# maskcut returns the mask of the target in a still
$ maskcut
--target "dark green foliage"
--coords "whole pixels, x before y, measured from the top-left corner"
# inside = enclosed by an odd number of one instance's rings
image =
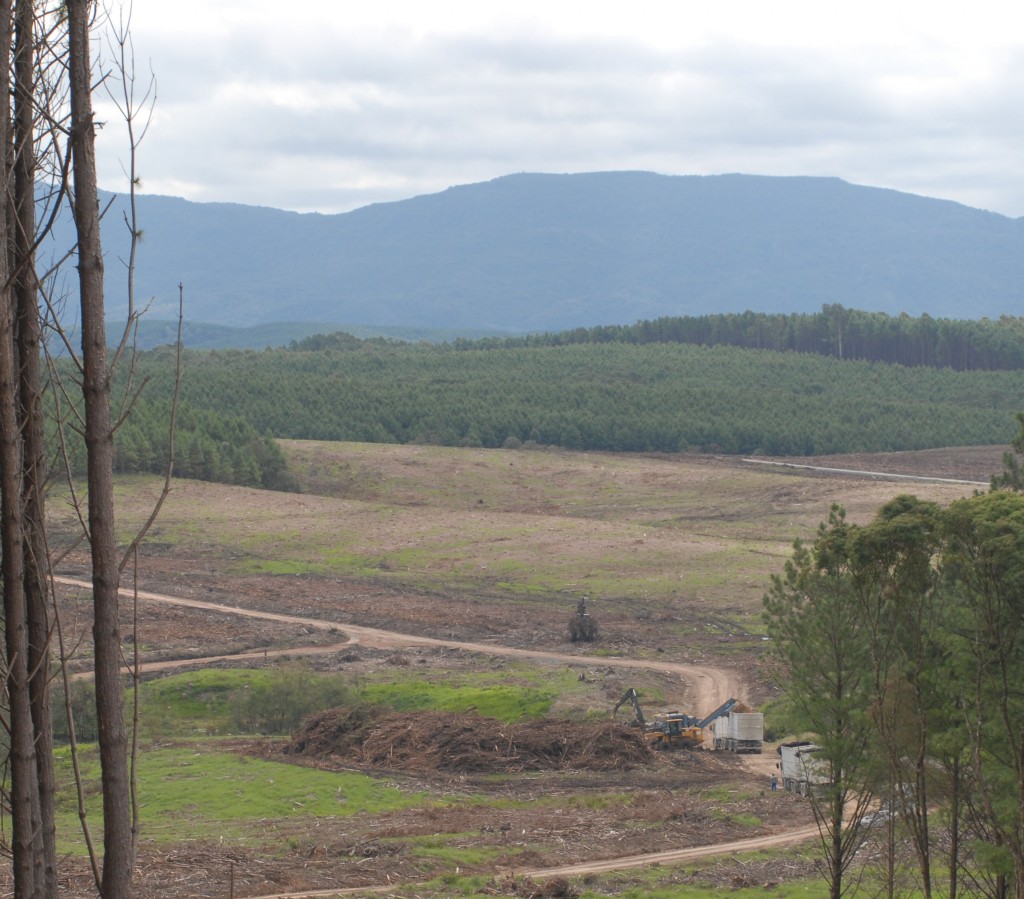
[[[811,801],[821,832],[831,899],[843,896],[845,876],[864,837],[860,821],[874,794],[873,747],[870,713],[870,653],[866,635],[868,626],[854,603],[854,577],[851,562],[851,529],[840,506],[833,506],[827,523],[822,524],[812,547],[797,543],[782,575],[775,575],[764,599],[766,628],[785,666],[787,691],[801,729],[814,733],[827,782],[812,791]]]
[[[323,676],[301,666],[271,672],[267,679],[252,684],[239,690],[230,697],[229,705],[233,724],[243,732],[266,734],[287,734],[292,732],[304,717],[312,713],[343,705],[351,701],[351,692],[342,676]]]
[[[971,372],[842,361],[813,355],[662,343],[638,344],[615,342],[553,346],[416,345],[377,340],[356,343],[342,338],[337,349],[186,352],[183,399],[198,427],[212,428],[217,420],[228,433],[247,422],[256,434],[283,438],[492,447],[540,444],[584,450],[789,455],[905,450],[942,446],[1008,443],[1018,398],[1024,393],[1024,372]],[[141,359],[140,370],[151,379],[146,391],[155,403],[170,392],[170,380],[157,350]],[[178,459],[201,477],[216,471],[208,443],[197,448],[182,436]],[[219,446],[223,438],[215,433],[211,445]]]
[[[833,304],[823,306],[820,313],[771,314],[751,312],[707,315],[694,317],[667,317],[625,325],[607,325],[549,334],[455,342],[466,348],[489,346],[551,346],[619,342],[642,344],[671,343],[705,346],[726,346],[782,352],[808,353],[841,359],[967,370],[1015,370],[1024,368],[1024,319],[1004,315],[997,319],[966,320],[934,319],[926,314],[918,318],[902,315],[895,317],[882,312],[865,312]]]
[[[993,475],[991,479],[991,487],[993,491],[1007,489],[1019,492],[1024,492],[1024,474],[1019,457],[1024,455],[1024,413],[1018,413],[1016,417],[1019,428],[1017,435],[1013,439],[1012,444],[1013,452],[1008,452],[1003,455],[1004,470],[1000,473]]]
[[[98,739],[98,730],[96,714],[94,683],[90,680],[75,680],[70,682],[71,708],[73,717],[76,740],[83,743],[92,743]],[[66,703],[63,689],[58,688],[52,693],[51,708],[54,740],[56,744],[65,744],[70,742]]]
[[[810,547],[799,545],[765,597],[766,623],[786,671],[783,680],[796,729],[812,732],[822,748],[817,757],[828,763],[833,797],[850,786],[859,799],[874,792],[894,814],[916,854],[921,895],[935,895],[944,878],[962,877],[984,895],[1004,895],[996,877],[1013,878],[1010,894],[1024,889],[1024,696],[1020,688],[1024,676],[1024,494],[1004,489],[959,500],[946,509],[903,495],[885,505],[868,526],[848,525],[837,508]],[[835,861],[846,854],[836,840],[829,855],[830,872],[842,873]],[[844,839],[856,831],[846,823],[828,830]],[[830,818],[838,823],[845,800]]]
[[[185,378],[176,429],[175,475],[269,489],[297,489],[275,438],[496,447],[544,445],[591,451],[800,455],[920,449],[941,446],[1008,443],[1018,397],[1024,392],[1024,370],[961,371],[959,362],[940,368],[933,346],[910,339],[915,332],[935,333],[944,348],[960,347],[961,361],[979,358],[973,347],[987,334],[1008,360],[1023,328],[1015,318],[989,323],[896,319],[832,306],[816,316],[717,316],[659,321],[505,340],[458,341],[445,345],[413,344],[379,338],[362,340],[345,333],[313,336],[284,349],[185,352]],[[166,462],[174,352],[161,348],[140,355],[138,372],[149,384],[117,431],[115,465],[117,473],[162,473]],[[858,322],[893,331],[894,346],[918,348],[923,363],[917,367],[849,360],[866,346]],[[842,360],[815,353],[775,352],[770,345],[793,349],[839,348],[841,332]],[[72,445],[73,462],[79,466],[80,448]]]
[[[244,417],[227,408],[218,409],[200,408],[183,401],[176,412],[174,475],[180,477],[268,489],[294,491],[298,486],[288,471],[285,457],[274,439],[260,432]],[[113,467],[116,474],[165,473],[169,455],[170,413],[169,389],[163,394],[158,387],[135,400],[130,413],[121,423],[115,435]],[[84,447],[72,431],[65,431],[72,471],[77,474],[84,470]],[[146,361],[158,378],[165,376],[164,363],[157,352]]]
[[[296,489],[286,470],[286,462],[280,449],[272,439],[260,435],[250,423],[238,415],[195,407],[186,403],[179,408],[175,436],[175,476],[268,489],[288,490]],[[165,470],[168,448],[168,406],[162,403],[150,403],[142,400],[117,434],[114,465],[117,473],[161,473]]]

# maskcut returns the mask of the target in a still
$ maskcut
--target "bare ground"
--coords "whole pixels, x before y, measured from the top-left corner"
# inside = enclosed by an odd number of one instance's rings
[[[486,850],[479,871],[493,876],[493,895],[522,895],[523,882],[508,879],[510,873],[782,832],[810,822],[808,808],[796,798],[765,790],[772,759],[769,755],[744,760],[700,752],[671,754],[629,769],[523,772],[497,779],[469,771],[387,769],[412,791],[427,789],[440,798],[437,803],[369,820],[267,822],[265,848],[241,848],[192,842],[170,847],[144,843],[139,857],[140,897],[227,896],[230,882],[237,897],[334,888],[422,882],[445,872],[444,866],[417,853],[412,838],[445,834],[450,846]],[[146,554],[141,575],[146,590],[253,610],[314,619],[327,626],[240,616],[227,611],[139,602],[134,619],[126,608],[125,634],[133,633],[143,661],[152,664],[233,664],[226,654],[245,664],[273,664],[277,657],[319,651],[318,667],[357,671],[397,663],[459,668],[479,665],[481,656],[440,644],[401,647],[367,640],[352,645],[352,627],[381,628],[422,637],[561,654],[585,675],[601,677],[612,703],[630,675],[567,639],[565,604],[538,601],[510,602],[483,577],[476,588],[443,587],[444,578],[415,584],[382,570],[382,577],[238,573],[217,547],[205,547],[201,531],[192,545],[182,541]],[[610,599],[601,606],[602,651],[648,662],[713,666],[733,677],[737,692],[756,705],[773,693],[758,650],[727,619],[716,625],[721,599],[713,590],[683,604]],[[897,492],[929,492],[944,501],[970,491],[953,487],[911,487],[873,475],[859,477],[806,470],[781,476],[760,501],[790,519],[797,533],[808,533],[835,496],[862,518]],[[648,516],[659,495],[696,485],[708,493],[703,516],[690,513],[695,541],[714,541],[715,526],[745,513],[716,500],[715,481],[745,467],[740,460],[699,458],[689,462],[685,476],[658,456],[617,473],[623,495],[640,488],[651,498],[642,513]],[[791,460],[798,464],[984,482],[1001,467],[1001,446],[937,451]],[[378,485],[409,476],[408,504],[422,502],[409,469],[427,466],[432,483],[459,482],[474,459],[416,453],[418,448],[374,448],[347,464],[350,475],[373,457]],[[508,486],[502,511],[549,516],[564,512],[566,500],[534,478]],[[286,506],[294,519],[318,497],[284,497],[252,491],[233,495],[238,516],[272,517]],[[724,862],[710,871],[675,870],[675,882],[721,879],[744,886],[775,880],[770,869]],[[87,656],[89,639],[87,600],[73,593],[64,606],[65,640]],[[706,704],[698,678],[681,678],[661,673],[666,696]],[[220,497],[222,488],[186,483],[175,487],[179,500],[201,510],[203,498]],[[583,530],[558,552],[591,560],[596,531]],[[238,752],[285,758],[281,743],[236,741],[230,746]],[[88,895],[86,870],[69,860],[67,895]],[[571,459],[553,455],[548,461],[553,486],[573,478]],[[447,502],[477,511],[473,485],[462,483]],[[388,536],[377,530],[375,540],[410,540],[409,533],[396,524]],[[811,867],[795,859],[784,863],[790,876],[806,876]],[[765,570],[778,565],[780,549],[766,549]],[[368,478],[353,476],[353,482],[373,500]],[[87,570],[71,558],[65,573],[82,576]],[[349,758],[344,764],[384,773],[367,762]],[[316,461],[328,484],[330,458]],[[756,582],[743,595],[756,598]]]

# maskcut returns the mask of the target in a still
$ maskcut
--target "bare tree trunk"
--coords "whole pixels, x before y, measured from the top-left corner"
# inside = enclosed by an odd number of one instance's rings
[[[24,534],[22,508],[22,448],[19,425],[13,293],[10,289],[0,289],[0,523],[6,663],[6,690],[8,695],[11,763],[11,798],[12,858],[16,897],[35,896],[35,839],[38,821],[38,798],[33,725],[29,688],[29,642],[24,583]],[[7,253],[0,252],[0,283],[5,282]],[[0,223],[0,247],[5,244],[4,223]]]
[[[951,785],[950,810],[949,882],[948,891],[948,899],[958,899],[960,858],[960,832],[962,779],[960,756],[955,756],[952,761],[950,781]]]
[[[121,643],[118,616],[119,571],[114,526],[113,479],[113,436],[110,418],[110,378],[106,358],[103,267],[96,171],[89,32],[92,4],[86,0],[68,0],[72,170],[74,185],[74,214],[79,246],[78,259],[82,338],[83,385],[88,481],[88,515],[93,575],[95,682],[104,814],[104,854],[101,895],[110,899],[131,897],[133,864],[130,790],[120,671]]]
[[[11,77],[7,66],[0,67],[0,180],[5,200],[0,209],[0,494],[0,544],[2,567],[6,661],[6,689],[10,707],[12,848],[15,897],[45,896],[45,869],[36,760],[35,728],[31,697],[30,641],[26,589],[26,527],[23,490],[25,484],[22,403],[19,365],[17,296],[12,281],[12,234],[11,211],[13,150],[10,113]],[[0,58],[9,60],[13,41],[11,0],[0,2]]]
[[[36,177],[35,118],[35,10],[32,0],[15,0],[14,101],[14,206],[12,218],[12,259],[17,311],[17,344],[20,367],[20,412],[22,423],[24,484],[25,598],[27,611],[30,688],[39,797],[41,853],[39,886],[42,896],[57,894],[56,826],[54,813],[55,787],[50,700],[50,633],[48,609],[50,575],[45,534],[44,490],[46,469],[41,398],[40,328],[34,245],[36,237],[35,204]]]

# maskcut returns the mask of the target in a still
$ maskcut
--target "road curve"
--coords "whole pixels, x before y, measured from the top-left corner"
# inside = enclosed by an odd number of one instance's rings
[[[667,864],[707,857],[781,847],[804,842],[820,836],[816,823],[780,833],[731,842],[657,852],[554,867],[523,870],[509,870],[499,872],[537,880],[544,880],[559,876],[576,876],[620,870],[657,864]],[[269,894],[265,894],[252,899],[326,899],[337,896],[382,893],[395,890],[396,884],[356,887]]]
[[[147,671],[206,664],[227,660],[259,659],[286,654],[291,656],[335,652],[357,643],[373,648],[438,647],[483,654],[564,663],[651,670],[679,675],[689,683],[694,694],[695,707],[710,711],[730,697],[745,698],[745,686],[736,674],[727,670],[659,660],[635,660],[618,657],[594,658],[550,651],[524,649],[493,644],[426,637],[308,617],[269,612],[150,592],[122,588],[122,594],[129,598],[136,596],[139,600],[311,627],[322,630],[337,630],[347,634],[350,639],[334,645],[250,652],[226,656],[155,662],[140,666],[140,670]],[[534,879],[546,879],[557,876],[572,876],[682,861],[696,858],[782,846],[805,841],[818,836],[817,825],[812,825],[775,834],[726,843],[670,850],[555,867],[509,872]],[[326,899],[333,896],[384,893],[395,889],[395,884],[268,894],[253,899]],[[90,582],[68,577],[55,577],[57,583],[88,591],[92,589]]]
[[[254,659],[285,654],[292,656],[329,653],[356,643],[379,649],[410,647],[441,647],[460,651],[515,658],[522,658],[571,664],[659,671],[679,675],[691,686],[693,708],[711,711],[730,698],[746,699],[745,686],[734,672],[723,669],[657,660],[636,660],[611,656],[591,657],[551,651],[525,649],[494,644],[427,637],[315,618],[263,611],[146,591],[122,588],[121,592],[127,599],[136,596],[139,600],[310,627],[322,630],[334,630],[348,634],[348,641],[330,646],[321,646],[272,651],[258,651],[230,656],[148,663],[139,668],[144,672],[235,659]],[[90,592],[92,583],[80,579],[58,576],[55,582]]]

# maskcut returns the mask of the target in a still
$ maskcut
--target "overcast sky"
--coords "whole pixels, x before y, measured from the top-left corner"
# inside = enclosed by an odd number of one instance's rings
[[[653,171],[668,174],[822,175],[951,200],[1017,217],[1024,215],[1024,18],[1013,3],[894,0],[849,3],[736,0],[602,2],[566,0],[412,0],[297,0],[135,0],[132,27],[140,80],[151,66],[157,80],[157,105],[138,159],[145,192],[307,211],[338,212],[519,172]],[[101,184],[111,190],[125,189],[123,131],[105,104],[109,124],[101,131]]]

